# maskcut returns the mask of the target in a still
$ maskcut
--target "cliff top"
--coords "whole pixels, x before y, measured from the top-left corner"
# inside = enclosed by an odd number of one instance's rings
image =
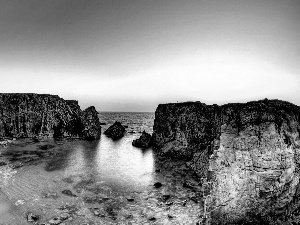
[[[242,107],[262,107],[262,108],[267,106],[276,107],[287,107],[296,111],[300,111],[300,106],[298,106],[292,103],[285,101],[277,99],[269,99],[265,98],[265,99],[255,101],[251,101],[244,103],[229,103],[221,105],[216,104],[208,105],[199,101],[192,102],[192,101],[185,102],[171,103],[159,104],[158,107],[171,106],[182,106],[205,106],[226,108],[229,107],[233,107],[237,108]]]

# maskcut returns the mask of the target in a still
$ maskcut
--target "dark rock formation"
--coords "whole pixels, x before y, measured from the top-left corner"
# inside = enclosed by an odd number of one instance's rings
[[[221,112],[220,107],[216,105],[210,106],[200,103],[179,103],[177,104],[171,104],[159,105],[155,113],[154,130],[152,137],[154,145],[159,148],[161,148],[162,153],[171,155],[172,157],[185,158],[189,159],[193,157],[194,153],[199,152],[207,148],[218,135],[218,127],[217,123],[219,122]]]
[[[159,105],[155,114],[154,132],[152,138],[155,145],[162,153],[175,157],[186,158],[188,164],[203,180],[202,186],[207,212],[212,224],[224,224],[249,223],[253,224],[270,223],[281,215],[291,215],[300,204],[300,187],[299,183],[300,173],[300,107],[284,101],[264,99],[260,101],[250,102],[243,104],[229,104],[221,106],[213,105],[207,105],[197,102]]]
[[[156,184],[155,182],[153,186],[156,188],[158,188],[162,187],[162,183],[158,182],[156,182]]]
[[[137,139],[132,142],[132,145],[136,147],[142,148],[146,148],[150,147],[151,143],[151,135],[144,131],[143,131],[141,136],[139,136],[141,137]]]
[[[77,101],[69,100],[65,100],[56,95],[38,94],[30,94],[16,93],[14,94],[0,94],[0,137],[32,137],[38,140],[38,137],[53,137],[74,136],[86,138],[90,139],[95,138],[99,138],[100,130],[99,119],[95,115],[95,109],[90,107],[83,112],[80,108]]]
[[[81,119],[82,123],[84,128],[82,134],[85,139],[99,139],[101,134],[101,128],[98,116],[98,112],[96,110],[94,106],[91,106],[86,109],[83,112]]]
[[[39,220],[39,216],[37,214],[33,213],[29,213],[27,216],[27,221],[30,222],[35,222],[35,221]]]
[[[68,190],[63,190],[62,193],[68,196],[73,197],[79,197],[72,192],[73,191]]]
[[[121,124],[121,123],[116,121],[116,122],[107,129],[107,130],[103,133],[107,136],[115,140],[119,139],[123,137],[126,131],[126,130]]]

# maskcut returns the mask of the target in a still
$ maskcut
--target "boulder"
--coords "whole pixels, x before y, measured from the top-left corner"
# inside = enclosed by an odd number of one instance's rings
[[[141,136],[139,136],[141,137],[137,139],[132,142],[132,145],[136,147],[142,148],[146,148],[150,147],[151,143],[151,135],[144,131],[143,131]]]
[[[107,130],[103,133],[107,136],[115,140],[119,139],[123,137],[126,131],[126,129],[122,126],[120,122],[117,121],[107,129]]]
[[[295,211],[295,219],[297,215],[296,210],[300,204],[300,107],[285,101],[264,99],[259,101],[221,105],[208,105],[198,102],[179,103],[159,105],[155,114],[154,131],[152,137],[153,143],[160,153],[171,157],[185,159],[188,165],[199,177],[205,204],[206,214],[203,218],[209,218],[212,224],[282,224],[279,217],[292,223],[291,219]]]

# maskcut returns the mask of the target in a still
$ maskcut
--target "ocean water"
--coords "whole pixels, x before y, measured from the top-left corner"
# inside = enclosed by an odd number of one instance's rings
[[[100,112],[99,114],[99,118],[102,123],[106,123],[106,125],[102,125],[105,131],[105,129],[110,125],[117,121],[121,122],[122,125],[128,126],[128,128],[126,129],[128,133],[136,133],[138,134],[144,131],[144,130],[148,133],[152,134],[153,130],[154,120],[155,116],[154,112],[120,112]]]
[[[39,215],[39,222],[46,222],[58,216],[60,212],[59,208],[67,204],[76,207],[76,214],[71,216],[72,220],[65,220],[64,224],[143,224],[147,223],[164,224],[194,224],[201,209],[200,204],[191,201],[183,207],[181,201],[187,201],[193,193],[188,189],[182,187],[183,179],[195,179],[182,162],[175,162],[158,157],[152,148],[140,149],[132,146],[132,141],[140,136],[143,130],[151,134],[153,130],[154,113],[130,113],[100,112],[99,117],[102,124],[102,132],[117,120],[127,127],[127,132],[122,139],[115,141],[102,135],[99,141],[87,141],[76,139],[45,139],[36,143],[29,139],[18,140],[8,147],[0,149],[0,161],[8,162],[8,165],[0,166],[0,225],[8,224],[12,225],[33,224],[27,222],[26,216],[31,212]],[[36,159],[20,168],[15,168],[9,165],[27,157]],[[52,147],[51,152],[55,154],[39,158],[40,148],[44,144]],[[168,210],[161,200],[162,195],[172,193],[173,201]],[[103,217],[96,216],[93,212],[94,207],[105,212]],[[163,184],[162,188],[157,189],[152,186],[156,181]],[[174,173],[174,168],[183,173]],[[169,213],[174,214],[172,218],[168,216]],[[153,221],[148,217],[156,217]],[[15,153],[11,157],[10,153]]]

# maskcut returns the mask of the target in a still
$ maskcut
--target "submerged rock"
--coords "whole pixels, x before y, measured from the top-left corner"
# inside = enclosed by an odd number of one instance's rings
[[[148,220],[151,221],[156,221],[156,218],[153,216],[149,216]]]
[[[171,195],[167,194],[165,194],[161,196],[162,201],[166,202],[167,200],[171,198]]]
[[[49,222],[50,225],[58,225],[62,223],[62,221],[58,218],[53,218],[55,219],[51,219]]]
[[[37,222],[35,221],[39,220],[39,215],[38,215],[34,213],[28,213],[27,216],[27,221],[30,222]]]
[[[182,185],[183,187],[193,189],[195,188],[195,184],[194,184],[191,182],[187,180],[185,180]]]
[[[119,139],[123,137],[126,131],[125,127],[121,125],[121,123],[117,121],[107,129],[107,130],[103,133],[107,136],[115,140]]]
[[[126,197],[127,201],[132,202],[134,201],[134,198],[130,197]]]
[[[49,144],[45,144],[47,145],[43,145],[39,146],[39,149],[43,150],[47,150],[55,147],[56,146]]]
[[[155,182],[153,186],[156,188],[158,188],[162,187],[162,183],[158,182],[156,182],[156,184]]]
[[[4,166],[8,164],[6,162],[0,161],[0,166]]]
[[[172,157],[185,159],[189,167],[202,179],[201,188],[206,203],[207,215],[211,217],[212,224],[224,224],[249,223],[254,224],[271,223],[280,215],[291,215],[300,203],[300,183],[300,107],[284,101],[266,99],[261,101],[249,102],[244,104],[208,105],[198,102],[159,105],[155,114],[154,131],[152,136],[154,145],[159,149],[160,153]],[[197,197],[191,197],[191,201],[198,202]],[[194,185],[184,183],[185,187],[190,188]]]
[[[169,214],[167,214],[168,218],[171,219],[175,217]]]
[[[78,196],[73,193],[71,192],[73,191],[67,190],[63,190],[62,193],[71,197],[76,197]]]
[[[132,143],[133,146],[141,148],[146,148],[150,147],[151,143],[151,135],[144,131],[143,130],[142,134],[139,139],[134,140]]]
[[[50,198],[54,199],[59,198],[58,194],[55,192],[47,192],[49,193],[44,193],[42,196],[42,198]]]
[[[95,216],[100,217],[105,217],[106,212],[102,209],[101,208],[93,207],[95,208],[90,208],[90,210]]]

